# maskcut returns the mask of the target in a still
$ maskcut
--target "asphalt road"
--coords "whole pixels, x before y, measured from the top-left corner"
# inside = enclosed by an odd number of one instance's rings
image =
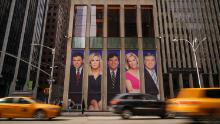
[[[175,119],[161,119],[157,117],[132,117],[132,118],[128,120],[124,120],[122,119],[118,116],[84,116],[82,117],[60,117],[54,118],[54,119],[49,121],[47,120],[43,121],[39,121],[32,119],[16,119],[10,120],[4,119],[0,119],[0,124],[185,124],[189,123],[189,120],[183,118]]]

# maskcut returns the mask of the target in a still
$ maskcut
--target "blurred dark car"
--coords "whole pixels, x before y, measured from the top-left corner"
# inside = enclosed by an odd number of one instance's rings
[[[111,102],[111,111],[114,113],[119,114],[121,115],[123,119],[128,119],[132,116],[134,115],[143,116],[148,116],[152,115],[161,116],[159,117],[164,118],[166,117],[165,106],[165,102],[163,101],[158,100],[157,98],[153,96],[148,94],[136,93],[126,93],[124,94],[120,94],[115,97]]]

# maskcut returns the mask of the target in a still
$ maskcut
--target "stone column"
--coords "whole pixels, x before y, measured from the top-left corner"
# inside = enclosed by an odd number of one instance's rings
[[[103,71],[101,91],[102,101],[102,108],[103,110],[107,110],[107,8],[108,10],[107,6],[107,2],[105,2],[104,9],[104,17],[103,32],[103,52],[102,56],[103,62]]]
[[[83,91],[82,96],[83,94],[82,98],[84,99],[86,108],[87,110],[87,108],[88,104],[87,106],[88,90],[88,72],[90,67],[89,66],[89,44],[90,46],[89,42],[90,38],[89,40],[90,36],[89,38],[90,34],[90,30],[91,16],[91,4],[88,4],[87,7],[87,14],[86,29],[86,39],[85,46],[84,61],[84,65],[83,69],[84,67],[83,76]]]
[[[71,3],[70,11],[69,15],[70,13],[69,18],[69,28],[67,36],[66,35],[67,41],[67,47],[66,58],[65,73],[64,82],[63,97],[63,103],[64,101],[63,105],[64,109],[67,109],[68,107],[68,101],[69,85],[70,74],[71,62],[71,45],[73,40],[72,35],[73,26],[74,10],[74,5],[72,0]]]
[[[125,64],[125,38],[124,40],[125,35],[124,26],[125,28],[124,18],[125,14],[124,13],[124,5],[122,2],[120,5],[120,33],[121,41],[120,39],[121,43],[121,52],[120,57],[121,55],[120,60],[120,69],[121,67],[120,74],[120,89],[121,93],[125,93],[126,92],[125,77],[125,70],[124,72]]]
[[[143,57],[143,48],[142,43],[143,45],[142,31],[142,27],[141,12],[141,8],[140,3],[137,3],[137,20],[136,18],[137,23],[137,27],[138,41],[138,50],[139,66],[140,81],[141,85],[140,83],[141,91],[143,93],[145,93],[145,85],[144,74],[144,70],[143,66],[144,68]]]

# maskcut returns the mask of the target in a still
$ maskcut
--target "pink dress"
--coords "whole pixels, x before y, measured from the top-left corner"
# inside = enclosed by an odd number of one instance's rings
[[[133,89],[140,90],[140,80],[139,79],[128,72],[126,72],[125,75],[126,76],[126,80],[130,80],[131,84],[133,88]]]

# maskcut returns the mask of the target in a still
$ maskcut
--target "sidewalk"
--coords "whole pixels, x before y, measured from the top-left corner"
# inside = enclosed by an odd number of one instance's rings
[[[88,111],[90,112],[84,112],[84,114],[83,116],[81,112],[63,112],[62,111],[61,116],[72,117],[88,116],[116,116],[118,115],[111,112],[94,112]]]

